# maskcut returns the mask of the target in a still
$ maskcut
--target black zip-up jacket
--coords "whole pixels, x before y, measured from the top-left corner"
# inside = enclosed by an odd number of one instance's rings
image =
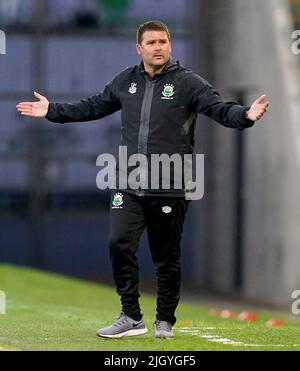
[[[121,146],[127,146],[128,157],[133,154],[145,154],[149,160],[151,154],[166,154],[171,155],[176,153],[181,155],[193,153],[194,143],[194,132],[197,114],[202,113],[224,126],[241,130],[253,126],[254,122],[245,117],[246,111],[250,108],[239,105],[234,102],[224,102],[218,92],[203,78],[170,59],[163,71],[152,78],[144,71],[143,63],[126,69],[117,75],[104,89],[100,94],[72,103],[50,103],[46,118],[52,122],[63,123],[88,121],[100,119],[121,109],[122,127]],[[185,190],[176,190],[171,184],[171,189],[167,190],[160,188],[156,190],[127,190],[140,195],[150,195],[183,196]],[[150,180],[151,171],[147,173]],[[129,172],[133,169],[129,167]]]

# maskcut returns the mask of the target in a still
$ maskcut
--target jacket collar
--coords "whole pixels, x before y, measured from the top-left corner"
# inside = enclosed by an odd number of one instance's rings
[[[178,61],[173,60],[172,57],[171,57],[160,74],[158,75],[163,75],[175,70],[177,70],[180,66],[180,62]],[[144,74],[148,74],[147,73],[144,68],[144,64],[143,61],[142,61],[139,66],[139,70]]]

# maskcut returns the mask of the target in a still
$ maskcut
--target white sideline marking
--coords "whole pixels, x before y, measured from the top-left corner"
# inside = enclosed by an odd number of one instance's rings
[[[174,329],[179,331],[180,332],[188,333],[190,334],[194,333],[199,334],[201,330],[206,330],[206,328],[188,328],[177,328],[175,327]],[[227,328],[207,328],[210,330],[230,330]],[[243,328],[237,328],[234,330],[243,330]],[[210,336],[214,337],[217,335],[212,335]],[[206,335],[209,336],[209,335],[210,334]]]
[[[207,333],[200,334],[201,330],[219,330],[223,329],[228,330],[228,328],[206,327],[182,327],[176,329],[180,332],[187,333],[191,335],[196,335],[210,342],[216,343],[220,343],[226,345],[238,346],[245,347],[300,347],[300,344],[250,344],[232,340],[227,338],[222,338],[221,336],[214,334],[205,334]],[[239,328],[237,329],[241,329],[243,328]]]
[[[221,343],[225,345],[244,346],[246,345],[241,342],[232,341],[232,340],[225,338],[213,338],[208,341],[213,342]]]
[[[0,352],[3,351],[15,351],[18,349],[11,349],[13,348],[9,349],[2,346],[0,346]]]

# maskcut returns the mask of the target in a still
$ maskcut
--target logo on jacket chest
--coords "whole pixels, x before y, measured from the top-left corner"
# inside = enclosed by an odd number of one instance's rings
[[[137,83],[132,83],[130,87],[129,88],[129,93],[132,94],[136,94],[137,90]]]
[[[166,85],[165,83],[164,88],[162,92],[162,96],[161,99],[171,99],[171,101],[174,97],[175,92],[174,89],[174,85],[169,83],[167,84]]]

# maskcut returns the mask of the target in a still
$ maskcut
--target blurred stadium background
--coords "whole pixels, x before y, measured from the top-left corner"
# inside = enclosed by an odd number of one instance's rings
[[[173,56],[214,84],[226,99],[238,101],[246,105],[263,93],[267,94],[271,102],[271,108],[267,116],[252,129],[242,133],[220,127],[204,117],[199,117],[196,152],[205,154],[205,197],[192,203],[188,214],[182,245],[183,276],[184,290],[224,294],[269,305],[286,307],[290,305],[292,291],[300,288],[300,191],[300,132],[299,126],[300,98],[299,87],[300,57],[292,54],[292,31],[300,28],[300,0],[8,0],[0,0],[0,29],[5,31],[7,40],[6,54],[0,57],[0,262],[30,266],[84,278],[111,282],[111,272],[107,249],[109,194],[96,189],[96,158],[101,152],[117,153],[120,134],[120,114],[115,114],[99,122],[63,125],[21,118],[14,109],[17,102],[32,99],[32,91],[38,91],[53,101],[71,101],[99,92],[107,81],[123,68],[139,62],[135,50],[135,31],[139,24],[148,19],[160,19],[169,25],[172,34]],[[154,282],[154,271],[145,236],[140,249],[141,278],[145,285]]]

